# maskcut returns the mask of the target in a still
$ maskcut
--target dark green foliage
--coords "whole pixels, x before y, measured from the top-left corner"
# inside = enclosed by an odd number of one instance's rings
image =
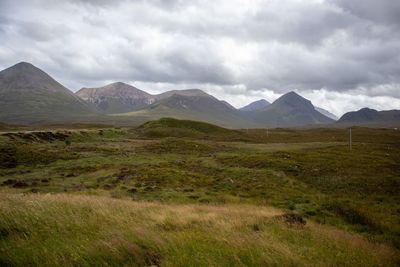
[[[163,118],[156,121],[150,121],[140,126],[135,130],[140,136],[150,138],[177,137],[181,138],[182,137],[197,139],[201,139],[224,140],[228,141],[231,140],[240,140],[245,138],[245,134],[237,130],[231,130],[227,129],[211,124],[203,122],[187,120],[181,120],[170,118]]]
[[[14,144],[8,143],[0,143],[0,168],[13,168],[17,166],[16,151],[16,147]]]

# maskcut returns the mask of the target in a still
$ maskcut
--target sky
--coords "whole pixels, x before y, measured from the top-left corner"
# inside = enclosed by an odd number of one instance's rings
[[[22,61],[30,62],[45,71],[72,91],[76,91],[83,87],[99,87],[115,81],[122,81],[151,93],[158,93],[173,89],[199,88],[238,107],[262,98],[272,101],[288,91],[295,91],[312,101],[315,105],[326,109],[339,116],[346,112],[366,107],[374,108],[379,110],[400,109],[400,1],[394,0],[166,0],[62,0],[0,0],[0,68],[3,69]]]

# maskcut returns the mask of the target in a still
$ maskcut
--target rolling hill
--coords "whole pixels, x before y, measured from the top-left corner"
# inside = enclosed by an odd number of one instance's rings
[[[149,121],[143,124],[135,129],[133,130],[141,137],[151,138],[170,137],[178,137],[193,138],[211,140],[242,140],[246,137],[241,131],[228,129],[220,127],[219,126],[203,122],[187,120],[181,120],[170,118],[164,118],[154,121]]]
[[[0,72],[0,120],[4,122],[17,123],[27,123],[25,124],[72,120],[95,115],[95,112],[93,108],[47,74],[30,63],[21,62]]]

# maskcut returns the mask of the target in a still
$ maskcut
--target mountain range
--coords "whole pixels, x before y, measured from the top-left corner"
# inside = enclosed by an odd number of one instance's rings
[[[41,124],[59,122],[105,122],[115,124],[134,124],[164,117],[204,121],[231,128],[299,127],[317,125],[326,126],[339,125],[385,125],[400,124],[400,111],[380,111],[365,109],[355,112],[346,113],[336,122],[337,117],[328,111],[314,106],[311,102],[293,91],[285,94],[272,103],[262,99],[254,102],[240,109],[235,108],[227,102],[216,98],[199,89],[175,90],[165,92],[157,95],[153,95],[125,83],[119,82],[96,88],[82,88],[75,94],[62,85],[43,71],[29,63],[21,62],[0,72],[0,121],[8,123],[33,124]]]

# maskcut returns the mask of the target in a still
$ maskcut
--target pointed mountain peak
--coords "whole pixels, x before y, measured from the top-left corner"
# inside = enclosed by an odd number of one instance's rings
[[[2,82],[2,90],[8,89],[17,90],[42,90],[50,92],[62,92],[67,93],[73,95],[69,90],[55,80],[49,75],[45,72],[32,64],[27,62],[21,62],[0,72],[0,78]]]
[[[123,82],[117,81],[119,82],[116,82],[109,84],[103,87],[123,88],[137,88],[135,87],[130,85]]]
[[[14,121],[18,120],[23,123],[46,122],[61,120],[67,120],[88,115],[93,115],[93,110],[85,103],[66,88],[40,69],[29,63],[25,62],[21,62],[0,72],[0,91],[1,97],[0,112],[6,120]]]
[[[113,82],[115,83],[108,84],[104,86],[100,87],[88,88],[85,87],[80,89],[76,94],[80,96],[84,94],[89,93],[93,94],[94,93],[99,94],[116,93],[125,91],[128,92],[132,91],[133,92],[139,92],[144,94],[148,94],[143,91],[135,87],[125,83],[121,82]]]
[[[20,62],[2,71],[1,72],[1,73],[9,75],[14,75],[23,73],[28,74],[33,74],[46,75],[44,72],[32,64],[27,62]]]
[[[306,99],[304,98],[300,95],[297,93],[293,91],[291,91],[281,96],[279,99],[283,98],[286,99]]]
[[[262,99],[255,101],[241,108],[240,109],[240,110],[245,111],[255,111],[264,109],[271,104],[267,101],[268,100]]]
[[[307,99],[303,97],[295,92],[291,91],[291,92],[285,94],[280,97],[275,101],[274,100],[273,105],[287,105],[295,107],[296,106],[301,106],[306,107],[309,109],[314,109],[314,107],[311,102]]]
[[[11,67],[11,68],[15,67],[14,68],[37,68],[34,65],[28,62],[23,61],[21,62],[20,62]]]

